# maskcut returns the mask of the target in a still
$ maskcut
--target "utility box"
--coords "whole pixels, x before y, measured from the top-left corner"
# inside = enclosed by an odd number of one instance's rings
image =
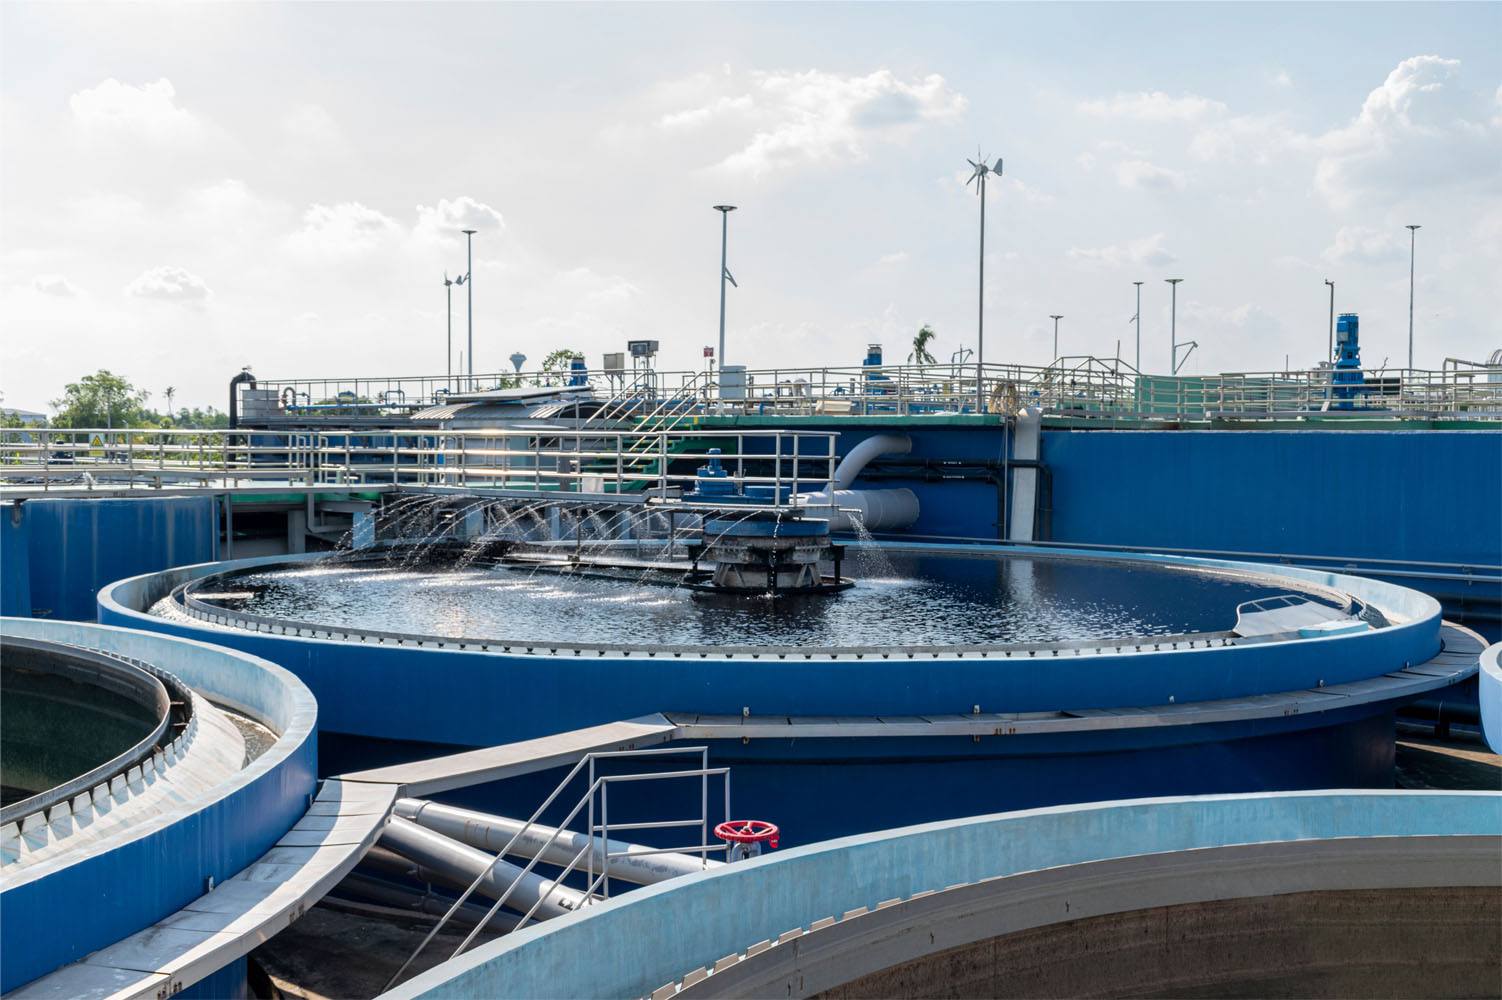
[[[659,351],[659,340],[635,340],[628,342],[628,351],[633,359],[651,358]]]
[[[724,400],[742,400],[747,399],[746,365],[723,365],[720,371],[720,398]]]
[[[603,354],[603,371],[608,375],[622,375],[625,370],[625,352],[620,352]]]

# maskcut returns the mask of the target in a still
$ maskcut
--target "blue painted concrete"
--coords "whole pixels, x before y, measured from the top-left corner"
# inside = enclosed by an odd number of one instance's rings
[[[1430,597],[1390,585],[1315,571],[1287,569],[1285,574],[1347,591],[1412,619],[1405,624],[1357,635],[1208,649],[1090,655],[989,657],[950,655],[936,660],[872,655],[817,662],[726,655],[708,647],[706,657],[612,653],[518,655],[277,635],[166,621],[140,612],[182,580],[227,568],[275,560],[245,560],[124,581],[100,593],[100,621],[224,643],[284,665],[306,682],[320,702],[324,728],[346,734],[473,745],[515,741],[660,711],[739,715],[746,706],[755,714],[900,716],[982,711],[1047,711],[1192,702],[1331,685],[1370,677],[1430,659],[1439,649],[1440,608]],[[1192,560],[1193,565],[1238,566],[1213,560]]]
[[[1045,431],[1042,459],[1053,472],[1052,539],[1066,542],[1319,555],[1466,564],[1495,570],[1502,565],[1502,531],[1498,530],[1495,498],[1502,495],[1502,432],[1484,431]]]
[[[755,942],[861,906],[982,879],[1122,857],[1235,845],[1339,838],[1431,836],[1502,836],[1502,796],[1494,793],[1423,793],[1382,791],[1137,800],[1042,809],[903,828],[796,848],[647,888],[501,938],[419,976],[387,995],[402,998],[639,996]]]
[[[32,614],[29,523],[24,505],[11,504],[6,506],[0,516],[0,616],[28,617]]]
[[[30,609],[25,613],[37,617],[90,621],[94,619],[96,594],[100,587],[123,577],[216,558],[218,553],[218,518],[215,499],[207,496],[85,500],[37,499],[23,502],[24,517],[28,524]],[[3,573],[9,576],[13,571],[8,561]]]
[[[139,826],[130,839],[77,855],[64,855],[8,875],[0,899],[5,918],[0,923],[0,991],[7,991],[155,923],[203,894],[207,877],[222,881],[258,859],[303,815],[316,784],[316,707],[309,692],[296,678],[275,664],[230,650],[144,632],[70,623],[7,618],[0,622],[4,634],[77,643],[137,657],[164,668],[207,696],[237,702],[281,734],[275,745],[231,780],[202,796]]]
[[[1482,653],[1479,677],[1479,690],[1478,694],[1484,734],[1494,752],[1502,753],[1502,642],[1489,647]]]

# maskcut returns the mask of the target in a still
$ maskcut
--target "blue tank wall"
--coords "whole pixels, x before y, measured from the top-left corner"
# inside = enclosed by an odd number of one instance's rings
[[[21,504],[29,555],[29,605],[22,615],[86,621],[94,621],[96,594],[101,587],[121,578],[172,567],[214,560],[218,554],[218,516],[213,496],[115,499],[32,499]],[[7,554],[4,574],[8,579],[15,571]]]
[[[1494,569],[1502,564],[1502,521],[1497,498],[1502,495],[1502,431],[1190,431],[1045,431],[1042,456],[1052,473],[1052,539],[1069,542],[1459,563]]]
[[[10,619],[0,623],[4,633],[91,646],[139,658],[170,671],[198,692],[240,704],[281,733],[276,744],[235,776],[174,806],[169,801],[152,822],[143,824],[132,840],[109,840],[103,848],[62,855],[58,863],[44,863],[8,875],[0,895],[0,955],[0,991],[6,992],[149,926],[203,895],[209,877],[220,883],[259,859],[302,817],[316,786],[317,708],[305,687],[276,666],[228,650],[172,641],[161,635],[69,623]]]
[[[1363,596],[1413,619],[1406,624],[1347,637],[1230,647],[1085,656],[995,657],[949,656],[936,660],[873,655],[812,662],[796,659],[629,653],[550,654],[540,646],[533,655],[385,643],[339,641],[183,624],[139,613],[178,581],[215,571],[205,567],[118,583],[100,595],[100,622],[175,634],[244,650],[283,665],[308,684],[320,704],[321,725],[336,733],[475,746],[521,740],[661,711],[738,715],[748,706],[752,713],[806,716],[907,716],[982,711],[1054,711],[1063,708],[1103,708],[1191,702],[1318,687],[1364,679],[1429,659],[1439,651],[1439,607],[1432,600],[1402,588],[1325,573],[1289,569],[1286,573]],[[220,564],[225,567],[279,561],[272,559]]]
[[[30,617],[32,610],[30,574],[29,523],[25,516],[24,505],[19,506],[11,504],[0,515],[0,616]]]

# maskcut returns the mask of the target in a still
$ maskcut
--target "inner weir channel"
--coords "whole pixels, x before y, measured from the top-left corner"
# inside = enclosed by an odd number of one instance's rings
[[[1288,580],[1118,562],[996,554],[929,553],[866,545],[852,546],[841,572],[856,585],[835,593],[801,596],[704,593],[684,586],[686,563],[675,572],[661,547],[643,543],[622,549],[610,568],[557,561],[505,560],[464,562],[441,549],[399,547],[351,562],[349,556],[221,574],[198,581],[188,592],[198,604],[239,614],[350,630],[519,642],[828,647],[995,645],[1097,640],[1224,631],[1235,626],[1237,604],[1292,592]],[[1334,606],[1338,597],[1306,590],[1299,596]]]

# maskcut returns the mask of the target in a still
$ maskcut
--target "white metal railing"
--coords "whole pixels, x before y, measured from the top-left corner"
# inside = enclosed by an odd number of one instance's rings
[[[744,385],[724,386],[709,372],[639,370],[626,376],[591,371],[583,388],[601,403],[595,421],[641,419],[668,406],[684,406],[685,414],[906,415],[976,413],[978,398],[985,412],[1012,412],[1022,404],[1084,417],[1194,419],[1209,415],[1338,412],[1348,409],[1446,413],[1495,419],[1502,410],[1502,367],[1449,361],[1442,370],[1362,369],[1363,381],[1344,399],[1332,384],[1332,369],[1221,373],[1208,375],[1157,375],[1138,373],[1125,361],[1084,356],[1061,358],[1046,366],[949,364],[824,367],[778,367],[744,372]],[[381,404],[399,390],[408,409],[445,399],[446,380],[430,377],[376,379],[260,381],[258,388],[275,390],[279,398],[328,400],[314,406],[289,406],[278,411],[274,419],[292,421],[396,411]],[[476,390],[517,383],[566,387],[575,375],[554,373],[475,376]]]
[[[535,494],[667,494],[672,490],[692,490],[698,466],[717,457],[737,487],[764,485],[777,497],[820,488],[831,479],[838,459],[833,431],[684,429],[682,413],[670,413],[665,427],[651,432],[515,427],[439,431],[408,428],[366,432],[186,431],[123,431],[38,428],[0,431],[0,482],[53,488],[165,488],[187,484],[228,487],[249,483],[357,487],[381,485],[519,491]]]
[[[609,897],[609,868],[612,857],[643,857],[650,853],[697,853],[706,864],[710,852],[727,852],[728,843],[709,844],[709,778],[722,777],[724,819],[731,819],[730,768],[709,766],[707,745],[614,751],[601,751],[585,754],[437,922],[414,951],[383,986],[382,992],[389,991],[409,966],[518,843],[538,824],[541,816],[588,765],[587,789],[564,819],[555,826],[548,840],[532,854],[525,866],[491,905],[487,912],[449,957],[451,961],[468,948],[581,812],[588,808],[586,843],[540,893],[512,930],[520,930],[587,857],[586,886],[582,893],[585,905]],[[698,777],[700,781],[700,811],[697,819],[608,824],[608,790],[610,783],[673,780]],[[610,853],[609,830],[662,829],[700,827],[699,844],[647,852]],[[699,754],[700,767],[632,774],[596,775],[597,760],[685,754]],[[595,823],[595,800],[598,793],[601,803],[601,823]],[[598,876],[593,869],[598,850],[601,861]]]

